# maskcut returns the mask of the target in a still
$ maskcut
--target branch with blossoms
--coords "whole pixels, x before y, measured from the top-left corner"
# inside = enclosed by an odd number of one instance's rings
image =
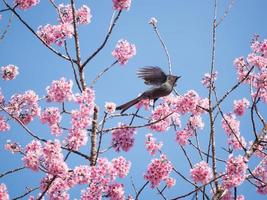
[[[80,189],[80,199],[85,200],[107,199],[114,200],[122,200],[145,199],[147,195],[154,193],[163,199],[201,199],[243,200],[244,196],[238,193],[239,186],[247,181],[262,195],[267,195],[267,136],[265,114],[261,107],[267,103],[267,39],[261,41],[257,35],[251,43],[252,52],[245,58],[241,57],[234,60],[238,81],[219,98],[216,80],[219,74],[216,70],[216,48],[218,27],[222,25],[235,1],[230,0],[227,8],[220,19],[217,13],[218,5],[216,0],[213,5],[213,17],[211,25],[211,56],[209,73],[205,74],[201,82],[206,89],[207,95],[202,97],[195,90],[190,89],[183,94],[174,93],[159,99],[152,109],[150,99],[144,99],[137,103],[129,113],[116,113],[116,103],[108,102],[102,107],[98,103],[95,84],[117,65],[125,65],[137,54],[136,46],[125,39],[120,39],[111,53],[114,60],[89,81],[85,79],[84,69],[106,48],[121,17],[123,12],[130,9],[132,0],[112,0],[113,6],[112,16],[105,36],[97,48],[90,53],[83,54],[81,26],[90,25],[92,18],[91,9],[86,5],[79,6],[79,1],[70,0],[69,4],[59,4],[54,0],[49,1],[58,18],[55,24],[48,24],[33,28],[20,10],[38,9],[39,0],[14,0],[13,6],[6,0],[2,0],[5,8],[1,8],[0,13],[4,15],[8,13],[13,16],[48,49],[71,67],[74,81],[63,77],[52,81],[41,99],[34,90],[16,93],[9,98],[0,89],[0,131],[9,133],[12,127],[17,127],[28,140],[20,144],[20,136],[16,137],[17,141],[7,141],[4,149],[18,156],[23,166],[0,172],[0,181],[28,170],[38,175],[38,187],[28,187],[13,199],[60,199],[67,200],[73,198],[72,188]],[[136,147],[136,135],[142,131],[146,131],[143,143],[145,153],[149,156],[149,160],[139,179],[135,174],[135,161],[140,165],[147,161],[138,155],[138,161],[128,159],[128,152]],[[169,74],[173,71],[170,53],[160,32],[157,19],[153,17],[149,21],[166,56]],[[248,86],[250,90],[250,100],[242,97],[233,101],[233,109],[225,113],[223,104],[230,101],[232,93],[238,92],[239,86]],[[4,82],[14,81],[19,74],[19,67],[11,64],[1,66],[1,76]],[[254,138],[248,143],[248,137],[240,129],[245,115],[249,115],[252,128],[246,130]],[[7,184],[0,183],[0,199],[7,200],[13,195],[11,187]],[[171,141],[159,141],[159,134],[169,135],[176,143],[177,148],[171,152],[181,156],[173,156],[168,150]],[[221,131],[225,132],[226,145],[222,147],[217,146]],[[11,24],[11,19],[0,40],[6,39],[7,30]],[[177,183],[185,185],[186,192],[182,194]],[[248,161],[257,158],[256,167]],[[180,169],[180,165],[188,168],[187,173]],[[36,128],[35,123],[47,129]],[[127,179],[128,174],[132,174],[131,181]],[[219,120],[221,120],[221,127],[217,126]],[[70,43],[74,48],[72,52]]]

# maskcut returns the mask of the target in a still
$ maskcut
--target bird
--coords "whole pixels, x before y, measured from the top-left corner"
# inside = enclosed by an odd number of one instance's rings
[[[160,67],[154,66],[147,66],[149,67],[144,67],[139,69],[137,72],[138,79],[139,78],[143,79],[145,84],[150,85],[153,87],[149,89],[142,93],[141,95],[134,99],[128,102],[117,107],[116,106],[116,110],[121,110],[121,113],[125,112],[128,109],[142,100],[146,99],[153,100],[154,102],[153,106],[154,105],[157,99],[168,95],[171,93],[176,83],[176,81],[182,76],[166,75],[164,72]]]

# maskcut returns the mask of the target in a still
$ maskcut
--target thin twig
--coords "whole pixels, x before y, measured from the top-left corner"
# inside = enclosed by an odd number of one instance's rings
[[[32,192],[40,188],[38,187],[37,187],[30,189],[31,188],[27,188],[28,191],[22,195],[14,198],[11,200],[16,200],[24,198],[26,196]]]
[[[1,36],[0,37],[0,43],[2,39],[3,40],[8,31],[11,26],[14,15],[12,12],[9,18],[8,23]]]
[[[113,19],[113,18],[112,16],[113,23],[112,21],[112,25],[109,28],[108,32],[104,40],[101,45],[97,48],[97,50],[90,55],[81,66],[81,68],[84,68],[88,63],[89,62],[103,49],[106,44],[108,40],[111,35],[112,31],[115,26],[117,21],[119,18],[121,14],[122,10],[120,10],[117,14],[114,20]]]
[[[9,174],[16,173],[14,172],[20,171],[26,168],[24,167],[18,167],[20,168],[13,169],[8,171],[1,174],[0,173],[0,178],[1,178]]]

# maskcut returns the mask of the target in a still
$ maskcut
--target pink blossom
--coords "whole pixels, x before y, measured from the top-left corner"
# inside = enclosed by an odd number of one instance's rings
[[[240,81],[244,79],[248,72],[251,67],[251,66],[248,65],[245,61],[244,57],[239,57],[234,60],[234,66],[235,66],[237,70],[238,80]],[[247,77],[249,78],[243,82],[247,83],[250,83],[251,80],[253,80],[253,73],[249,73],[251,74]]]
[[[131,0],[113,0],[113,9],[116,10],[121,10],[126,9],[124,10],[129,10],[129,9],[131,5]]]
[[[43,124],[47,122],[50,127],[52,135],[53,133],[56,136],[60,135],[62,132],[62,131],[59,126],[60,120],[61,122],[61,115],[59,109],[55,107],[48,107],[50,108],[46,108],[42,113],[41,112],[40,119]]]
[[[22,151],[22,150],[21,146],[17,143],[16,142],[12,142],[9,140],[7,140],[7,143],[5,145],[5,150],[10,151],[12,154],[17,153]]]
[[[9,123],[8,125],[6,122],[6,121],[3,116],[0,116],[0,132],[7,131],[10,129]]]
[[[257,178],[256,180],[255,178],[255,183],[257,186],[257,192],[261,194],[266,195],[267,193],[267,185],[265,184],[263,184],[267,182],[267,159],[265,156],[260,163],[253,171],[253,176]]]
[[[60,46],[67,38],[71,38],[73,34],[73,27],[71,24],[67,23],[63,23],[58,25],[54,25],[46,24],[48,25],[38,27],[37,35],[48,45],[52,45],[54,43]]]
[[[218,71],[214,72],[211,74],[207,73],[203,75],[205,76],[203,77],[201,82],[206,88],[210,88],[211,82],[212,84],[217,80],[217,76],[218,72],[216,72]]]
[[[168,188],[169,188],[173,187],[176,183],[176,180],[170,177],[169,177],[165,179],[166,184]]]
[[[239,135],[240,133],[239,129],[240,127],[240,121],[236,120],[236,116],[233,114],[226,114],[228,115],[224,115],[224,119],[222,119],[222,127],[228,136],[233,135],[231,134]]]
[[[151,130],[160,132],[164,132],[168,130],[170,126],[172,121],[171,114],[173,113],[169,106],[165,104],[160,104],[160,105],[156,107],[154,111],[152,112],[151,119],[151,123],[152,123],[149,127]],[[155,123],[152,122],[157,122]]]
[[[223,182],[222,184],[224,188],[229,189],[233,187],[235,187],[241,184],[242,184],[246,177],[247,164],[246,163],[243,157],[239,155],[238,157],[234,157],[233,155],[230,155],[227,161],[226,166],[226,175],[223,176]]]
[[[19,74],[18,67],[14,65],[10,65],[12,64],[6,66],[2,66],[1,68],[2,74],[2,79],[5,80],[11,80],[15,79],[18,74]]]
[[[195,182],[199,182],[203,184],[205,184],[209,182],[211,180],[212,176],[212,171],[208,164],[204,161],[202,161],[194,165],[193,169],[190,170],[190,172],[191,176],[194,181]]]
[[[163,143],[161,142],[156,142],[156,140],[153,136],[152,134],[147,134],[146,137],[145,145],[147,150],[149,153],[149,154],[153,156],[154,155],[160,150],[163,145]]]
[[[162,180],[164,180],[169,177],[169,175],[172,169],[172,165],[170,161],[167,159],[166,155],[161,155],[160,159],[153,159],[152,161],[148,166],[147,170],[144,176],[144,178],[150,182],[151,183],[151,187],[153,188],[158,186]]]
[[[136,55],[136,49],[134,44],[130,44],[127,40],[125,40],[122,39],[118,41],[115,48],[112,53],[113,56],[118,60],[119,64],[124,65],[128,62],[129,59]]]
[[[197,128],[203,129],[204,128],[204,124],[200,115],[192,115],[194,116],[190,116],[189,121],[189,126],[194,129],[198,129]]]
[[[228,145],[234,149],[234,150],[241,149],[244,147],[246,147],[246,143],[245,138],[239,135],[231,135],[229,136],[228,137]]]
[[[187,127],[182,130],[177,131],[176,134],[176,140],[178,143],[178,144],[183,146],[187,144],[188,144],[188,142],[189,138],[193,136],[193,130],[191,128]]]
[[[129,172],[131,166],[131,162],[126,160],[124,157],[120,156],[120,157],[112,159],[112,161],[111,161],[113,169],[115,170],[117,175],[121,178],[124,178]]]
[[[148,99],[144,99],[140,101],[135,105],[137,109],[141,109],[139,108],[144,107],[145,110],[149,110],[150,106],[150,100]]]
[[[112,133],[112,146],[115,150],[119,152],[121,150],[125,151],[129,151],[129,149],[133,146],[134,142],[135,141],[134,136],[136,132],[137,131],[133,128],[123,128],[128,126],[120,123],[118,125],[118,129],[113,130]]]
[[[110,114],[115,112],[116,108],[116,104],[112,102],[106,102],[105,105],[105,111]]]
[[[87,24],[91,22],[91,18],[92,16],[90,12],[90,8],[88,6],[84,5],[82,7],[75,11],[76,17],[76,22],[79,24]],[[67,5],[61,4],[57,7],[59,7],[59,9],[61,16],[60,22],[63,23],[73,23],[73,17],[71,5],[69,4]]]
[[[116,183],[112,183],[114,184],[109,185],[108,192],[108,194],[107,194],[110,200],[125,200],[125,198],[123,184]]]
[[[4,103],[4,95],[3,95],[0,87],[0,105]]]
[[[184,96],[180,96],[176,98],[173,102],[174,110],[179,113],[183,115],[189,112],[195,113],[198,103],[200,99],[199,95],[193,90],[189,90]]]
[[[242,116],[244,113],[246,108],[247,109],[249,107],[250,103],[246,98],[244,98],[240,100],[234,100],[234,113],[239,116]]]
[[[71,101],[73,97],[72,90],[73,83],[72,80],[66,81],[66,79],[64,78],[59,79],[61,80],[56,80],[52,81],[52,84],[46,88],[47,92],[47,101],[50,102],[57,102],[62,103],[65,101]]]
[[[45,191],[49,185],[49,187],[47,191],[48,199],[55,200],[69,200],[70,198],[69,194],[67,192],[70,188],[67,181],[66,182],[65,178],[60,177],[56,177],[53,181],[53,175],[50,175],[50,174],[46,176],[41,180],[41,184],[40,189],[41,191]]]
[[[50,175],[51,174],[55,175],[66,174],[68,171],[68,167],[66,163],[64,161],[63,155],[61,151],[61,145],[59,141],[57,140],[53,141],[55,142],[49,141],[47,141],[44,145],[43,150],[43,154],[44,164],[46,168]]]
[[[8,104],[8,111],[15,117],[19,119],[22,123],[27,124],[32,121],[35,116],[39,115],[40,111],[40,109],[38,103],[38,96],[34,91],[30,90],[28,91],[27,91],[23,94],[16,94],[11,97],[11,99]]]
[[[25,155],[22,159],[24,163],[25,166],[33,170],[34,171],[38,171],[40,166],[40,157],[41,157],[43,152],[42,149],[41,143],[38,141],[34,140],[26,146],[25,151]]]
[[[69,130],[69,134],[67,140],[67,141],[69,148],[76,150],[77,150],[82,146],[86,145],[87,141],[88,141],[88,137],[87,132],[85,129],[73,128],[75,129],[71,129]]]
[[[256,66],[261,69],[263,69],[267,67],[267,58],[263,57],[260,54],[260,56],[254,53],[252,53],[248,55],[247,58],[247,62],[252,66]]]
[[[25,10],[37,5],[40,1],[38,0],[14,0],[14,3],[18,5],[18,9],[19,8],[23,10]]]
[[[242,195],[237,195],[236,199],[235,198],[231,192],[231,191],[228,190],[226,193],[227,194],[224,194],[222,198],[221,199],[221,200],[245,200],[245,197]]]
[[[9,196],[6,185],[2,183],[0,185],[0,199],[3,200],[9,200]]]
[[[80,106],[80,110],[82,114],[87,115],[92,115],[94,111],[95,101],[95,94],[94,90],[90,88],[86,88],[82,93],[83,94],[76,94],[75,97],[75,102],[79,104]]]
[[[74,168],[73,173],[74,171],[75,182],[78,184],[88,184],[90,183],[91,173],[91,168],[87,165],[80,165],[82,166],[78,166]]]

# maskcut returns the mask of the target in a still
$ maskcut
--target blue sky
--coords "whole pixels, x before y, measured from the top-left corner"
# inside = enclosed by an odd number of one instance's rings
[[[148,65],[157,65],[168,71],[166,56],[156,36],[148,22],[151,17],[156,17],[158,21],[158,28],[168,48],[171,57],[174,74],[181,75],[182,79],[178,81],[176,90],[183,94],[193,88],[203,97],[207,96],[207,91],[200,83],[203,74],[210,71],[212,31],[213,1],[207,0],[181,0],[177,1],[141,0],[133,0],[130,10],[123,12],[105,48],[86,66],[85,75],[87,83],[91,82],[98,73],[115,61],[111,54],[118,40],[123,38],[136,45],[137,53],[125,66],[115,65],[96,85],[96,102],[100,108],[101,117],[103,116],[104,102],[110,101],[120,104],[134,97],[147,88],[135,75],[137,68]],[[72,70],[70,64],[56,56],[39,42],[15,17],[9,30],[4,40],[0,42],[0,66],[10,64],[17,65],[20,69],[20,75],[13,81],[5,82],[0,79],[0,86],[7,99],[13,94],[31,89],[37,92],[40,97],[46,94],[45,88],[54,80],[64,77],[73,79]],[[242,55],[246,56],[250,51],[250,42],[256,32],[263,39],[267,37],[266,21],[267,17],[266,9],[267,5],[267,0],[238,0],[217,30],[216,61],[215,67],[219,74],[216,84],[219,96],[225,93],[236,81],[235,69],[232,64],[234,59]],[[77,8],[86,3],[90,8],[93,16],[90,24],[79,28],[81,52],[83,60],[94,51],[104,39],[113,12],[112,7],[112,1],[87,1],[79,0]],[[151,130],[143,129],[138,131],[134,148],[128,153],[116,153],[109,151],[104,156],[111,158],[121,155],[132,160],[132,169],[127,179],[121,181],[125,184],[127,194],[134,194],[129,177],[133,175],[136,186],[140,188],[144,182],[142,178],[145,170],[151,159],[144,147],[145,135]],[[1,158],[0,173],[23,164],[19,155],[12,156],[1,148],[7,139],[20,141],[23,146],[31,140],[20,126],[14,125],[9,133],[0,133],[0,152]],[[36,30],[41,25],[57,23],[57,17],[52,6],[47,1],[41,0],[40,4],[27,11],[19,11],[22,17]],[[164,142],[163,150],[177,168],[187,176],[189,167],[180,149],[174,140],[175,132],[171,130],[166,133],[155,133],[156,140]],[[19,196],[24,190],[25,182],[29,186],[36,186],[41,175],[25,170],[20,173],[5,177],[0,182],[6,183],[11,197]],[[232,109],[233,99],[239,99],[245,96],[249,98],[249,90],[248,86],[242,86],[229,97],[228,101],[222,104],[223,110],[228,113]],[[260,200],[265,198],[255,193],[255,189],[248,184],[243,184],[237,191],[248,199]],[[167,197],[173,197],[186,192],[190,189],[180,178],[173,174],[171,176],[177,178],[177,185],[167,193]],[[226,159],[227,155],[220,147],[225,146],[225,136],[218,119],[217,128],[217,146],[220,156]],[[37,119],[29,126],[43,137],[50,138],[47,127],[40,127]],[[252,139],[251,133],[247,130],[250,126],[247,116],[241,122],[241,132],[248,140]],[[150,190],[148,186],[141,195],[141,199],[160,199],[155,190]],[[218,0],[218,19],[222,16],[230,1]],[[4,28],[10,13],[4,12],[0,24],[0,34]],[[200,141],[206,144],[208,139],[208,127],[200,133]],[[70,167],[86,162],[72,155]],[[188,147],[188,151],[194,162],[200,161]],[[79,197],[78,188],[71,192],[71,198]],[[110,141],[110,136],[105,136],[104,148],[108,146]],[[73,40],[69,40],[70,50],[73,56]],[[116,125],[118,121],[114,120],[107,125],[111,127]],[[262,104],[263,114],[266,114],[266,108]],[[55,0],[57,4],[69,2]],[[0,0],[0,9],[4,8],[4,4]],[[76,86],[73,91],[78,92]],[[143,114],[148,116],[149,114],[145,112]],[[209,119],[205,116],[205,122]],[[136,120],[137,124],[142,122]],[[224,169],[223,164],[220,169]]]

